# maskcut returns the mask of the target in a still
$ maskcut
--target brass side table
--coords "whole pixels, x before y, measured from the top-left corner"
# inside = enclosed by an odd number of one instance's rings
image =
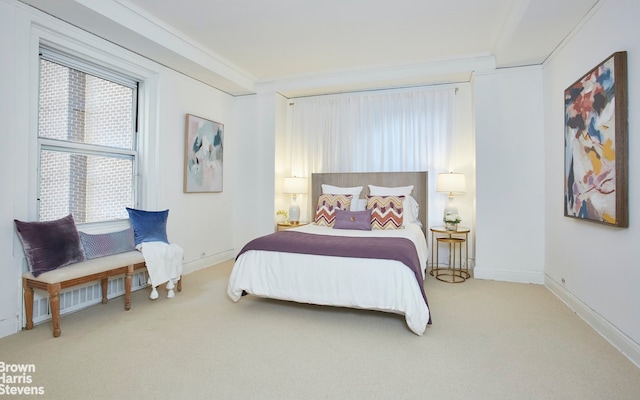
[[[293,223],[287,222],[283,222],[281,223],[277,223],[276,230],[277,231],[283,231],[289,229],[303,226],[309,224],[306,222]]]
[[[469,272],[468,237],[471,229],[464,227],[459,227],[454,231],[448,230],[443,226],[430,227],[431,235],[431,265],[430,274],[440,280],[451,283],[458,283],[463,282],[471,276]],[[449,246],[449,266],[445,267],[440,267],[439,262],[439,243],[447,243]],[[464,269],[462,266],[463,257],[462,256],[462,245],[465,244],[465,260]],[[458,257],[456,257],[456,248],[458,251]],[[456,259],[458,266],[456,269]]]

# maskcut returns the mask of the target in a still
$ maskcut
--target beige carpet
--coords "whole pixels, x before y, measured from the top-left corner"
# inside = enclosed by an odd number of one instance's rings
[[[233,304],[226,295],[227,280],[232,264],[227,262],[185,276],[182,292],[169,301],[162,290],[160,299],[150,302],[147,289],[134,293],[131,311],[124,312],[122,297],[61,318],[62,337],[52,339],[50,322],[0,340],[0,361],[6,364],[33,364],[37,370],[24,374],[32,379],[29,384],[2,384],[15,387],[42,387],[45,395],[32,398],[67,399],[620,399],[640,399],[640,370],[609,344],[542,286],[473,280],[460,284],[446,284],[429,277],[425,285],[434,321],[422,338],[408,330],[402,315],[296,304],[247,296]]]

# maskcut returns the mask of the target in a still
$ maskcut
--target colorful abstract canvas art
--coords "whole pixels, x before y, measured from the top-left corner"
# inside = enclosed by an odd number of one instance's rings
[[[189,114],[186,114],[185,164],[184,169],[184,193],[208,192],[222,192],[223,186],[223,139],[224,125],[219,123]]]
[[[616,52],[565,90],[564,96],[565,110],[565,177],[564,210],[565,216],[621,227],[628,227],[627,170],[627,85],[626,52]]]

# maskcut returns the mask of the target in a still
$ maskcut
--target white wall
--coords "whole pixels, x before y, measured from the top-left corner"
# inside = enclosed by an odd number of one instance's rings
[[[16,262],[14,241],[15,235],[13,222],[16,205],[15,200],[17,192],[23,185],[19,184],[20,177],[15,172],[20,160],[17,155],[24,152],[26,143],[17,139],[16,120],[6,116],[17,116],[17,109],[15,100],[18,95],[18,88],[14,79],[18,74],[17,65],[12,62],[5,62],[12,58],[7,56],[15,53],[15,43],[13,39],[15,30],[15,9],[7,3],[0,2],[0,51],[3,60],[0,65],[0,149],[12,149],[0,158],[0,185],[2,192],[0,199],[0,263],[3,267],[0,271],[0,337],[16,332],[20,327],[19,316],[22,292],[21,285],[21,264]],[[21,252],[19,244],[17,250]]]
[[[22,327],[22,294],[20,277],[26,266],[21,245],[15,233],[13,219],[34,220],[36,216],[36,168],[38,156],[36,146],[37,115],[38,47],[41,38],[93,57],[97,63],[116,65],[145,80],[141,90],[144,100],[140,106],[147,118],[142,121],[142,151],[145,155],[140,176],[145,185],[142,195],[142,207],[149,209],[169,209],[168,238],[182,246],[185,252],[185,273],[231,258],[235,253],[232,233],[234,224],[233,215],[229,210],[234,208],[235,187],[233,172],[236,163],[237,137],[234,126],[234,98],[218,90],[127,51],[15,1],[0,0],[0,51],[3,61],[0,65],[0,148],[4,149],[0,162],[0,183],[3,195],[0,201],[0,293],[0,337],[16,332]],[[183,194],[185,113],[192,113],[224,124],[224,189],[222,193],[200,194]]]
[[[638,139],[640,107],[638,96],[640,92],[640,26],[637,18],[640,14],[640,2],[633,0],[609,0],[600,5],[590,18],[581,28],[544,66],[545,117],[544,122],[544,151],[546,155],[545,190],[547,197],[545,204],[545,243],[546,249],[545,262],[546,284],[598,330],[630,357],[636,364],[640,365],[640,296],[638,296],[640,279],[640,214],[638,210],[640,163],[640,143]],[[615,228],[564,217],[563,201],[564,185],[564,112],[563,95],[566,88],[614,52],[627,50],[628,62],[629,202],[629,228]]]
[[[185,273],[226,260],[234,256],[232,234],[234,224],[232,212],[237,185],[233,177],[237,137],[233,115],[234,98],[172,70],[161,69],[158,80],[158,149],[157,180],[158,209],[170,209],[167,227],[169,240],[184,248]],[[187,113],[195,115],[224,124],[223,143],[223,191],[219,193],[183,193],[184,150],[185,142],[185,117]]]
[[[473,273],[476,278],[535,283],[543,283],[544,259],[544,147],[543,124],[542,67],[525,67],[499,70],[475,75],[474,86],[476,159],[476,265]]]
[[[467,189],[467,193],[455,195],[455,202],[462,220],[460,225],[472,229],[468,235],[469,249],[470,269],[474,269],[476,249],[476,189],[476,150],[474,124],[473,117],[474,113],[473,94],[473,86],[469,83],[461,83],[456,85],[457,89],[456,99],[454,151],[451,166],[453,171],[465,174]],[[430,226],[442,225],[442,220],[429,221]],[[444,244],[440,251],[440,255],[449,251]],[[436,180],[436,174],[430,174],[429,179]],[[447,197],[447,193],[437,193],[443,198]],[[441,204],[446,205],[446,200]]]
[[[285,129],[286,121],[285,110],[287,106],[285,98],[278,94],[271,93],[239,97],[235,101],[235,120],[237,128],[237,157],[234,165],[233,180],[238,183],[234,211],[234,244],[238,251],[250,240],[262,235],[274,232],[276,185],[274,174],[276,151],[275,137],[278,131]]]

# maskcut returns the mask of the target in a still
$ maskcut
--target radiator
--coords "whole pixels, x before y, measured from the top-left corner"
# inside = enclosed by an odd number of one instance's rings
[[[77,311],[102,302],[101,284],[99,280],[82,286],[76,286],[60,292],[60,314],[62,315]],[[51,319],[49,304],[49,297],[46,291],[34,290],[34,296],[33,319],[34,325]],[[124,295],[124,275],[108,279],[107,296],[110,299]],[[143,288],[147,286],[148,275],[146,270],[134,272],[132,283],[132,292]]]

